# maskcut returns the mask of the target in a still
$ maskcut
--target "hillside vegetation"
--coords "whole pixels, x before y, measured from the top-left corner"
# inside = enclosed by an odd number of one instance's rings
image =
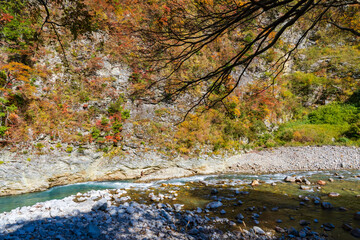
[[[321,24],[311,31],[303,46],[294,54],[280,75],[274,80],[267,68],[294,45],[291,41],[292,35],[286,35],[269,51],[259,56],[247,71],[246,80],[228,97],[211,108],[201,105],[194,109],[183,119],[189,107],[189,100],[204,93],[204,85],[193,86],[186,94],[175,100],[170,99],[157,105],[152,100],[153,95],[170,93],[176,84],[171,83],[160,85],[156,91],[150,91],[148,87],[156,77],[171,72],[171,67],[161,69],[158,76],[153,72],[149,63],[143,59],[140,39],[133,35],[131,29],[142,23],[167,24],[165,16],[171,7],[166,0],[148,1],[154,11],[141,1],[89,1],[70,1],[64,5],[60,0],[50,4],[51,19],[45,23],[46,9],[34,1],[11,0],[0,5],[0,138],[3,147],[21,153],[32,151],[42,154],[57,150],[69,152],[80,151],[91,146],[109,154],[125,154],[127,145],[142,151],[155,149],[166,154],[197,154],[258,148],[268,148],[280,146],[319,145],[349,145],[360,146],[360,41],[349,32],[331,28],[326,24]],[[230,31],[198,53],[183,66],[188,70],[175,73],[176,79],[192,79],[216,67],[231,52],[237,51],[239,45],[251,38],[257,30],[250,28],[245,32]],[[216,89],[211,97],[215,99],[234,85],[238,69],[234,69],[228,83]],[[303,28],[303,22],[299,21],[293,30],[295,34]],[[356,25],[359,20],[356,14],[353,19]]]

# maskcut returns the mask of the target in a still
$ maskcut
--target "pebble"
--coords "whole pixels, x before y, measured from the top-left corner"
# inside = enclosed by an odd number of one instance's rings
[[[304,238],[305,238],[307,234],[306,233],[304,230],[300,230],[302,231],[299,231],[299,237]]]
[[[279,207],[274,207],[270,210],[273,211],[278,211],[279,209]]]
[[[322,202],[321,205],[322,208],[325,209],[332,209],[333,207],[333,205],[331,203],[327,202]]]
[[[334,192],[332,192],[327,195],[330,197],[339,197],[340,195],[341,194]]]
[[[333,178],[329,178],[328,181],[330,182],[334,182],[334,179]]]

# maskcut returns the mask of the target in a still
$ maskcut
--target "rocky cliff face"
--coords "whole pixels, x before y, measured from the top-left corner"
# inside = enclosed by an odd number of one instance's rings
[[[173,159],[155,152],[139,152],[123,155],[111,157],[102,156],[103,154],[93,150],[87,150],[82,153],[73,153],[69,154],[61,152],[53,152],[52,154],[36,155],[21,155],[5,151],[1,152],[0,163],[0,196],[46,190],[54,186],[70,184],[79,182],[94,181],[137,179],[144,181],[148,181],[156,179],[164,179],[188,176],[195,174],[206,174],[224,171],[231,162],[221,160],[220,156],[212,158],[205,156],[195,159],[191,159],[179,158]]]

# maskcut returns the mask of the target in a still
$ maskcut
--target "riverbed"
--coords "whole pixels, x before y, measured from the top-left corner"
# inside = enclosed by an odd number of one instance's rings
[[[0,212],[8,211],[3,216],[11,216],[16,219],[16,214],[30,210],[34,204],[67,197],[72,201],[80,204],[86,197],[90,190],[113,189],[108,191],[111,196],[116,196],[118,190],[124,191],[121,196],[108,198],[108,206],[120,207],[124,204],[134,202],[148,206],[161,203],[169,205],[182,212],[189,212],[198,214],[200,218],[209,219],[216,228],[223,232],[231,232],[259,227],[270,236],[277,238],[290,235],[299,236],[310,229],[324,239],[354,239],[355,230],[360,228],[360,221],[356,214],[360,209],[360,170],[344,171],[314,171],[256,175],[237,174],[225,175],[204,175],[168,180],[163,180],[146,183],[137,183],[130,181],[90,182],[53,188],[43,192],[4,197],[0,197]],[[285,182],[284,179],[288,176],[294,176],[297,182]],[[306,185],[306,179],[310,184]],[[61,210],[64,214],[67,210]]]

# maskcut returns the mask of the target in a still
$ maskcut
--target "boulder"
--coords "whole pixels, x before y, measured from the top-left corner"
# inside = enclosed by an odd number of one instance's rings
[[[295,182],[296,180],[296,178],[291,176],[287,176],[284,180],[286,182]]]
[[[327,195],[330,197],[338,197],[341,195],[338,193],[332,192]]]
[[[318,180],[317,183],[318,185],[322,186],[326,185],[326,182],[322,180]]]
[[[261,235],[265,235],[265,231],[260,228],[261,227],[254,226],[253,229],[255,233]]]
[[[259,180],[253,180],[251,184],[251,186],[256,186],[260,185]]]
[[[107,201],[106,199],[102,199],[96,202],[95,203],[92,207],[92,209],[91,207],[92,211],[98,211],[96,210],[105,211],[107,208]]]

